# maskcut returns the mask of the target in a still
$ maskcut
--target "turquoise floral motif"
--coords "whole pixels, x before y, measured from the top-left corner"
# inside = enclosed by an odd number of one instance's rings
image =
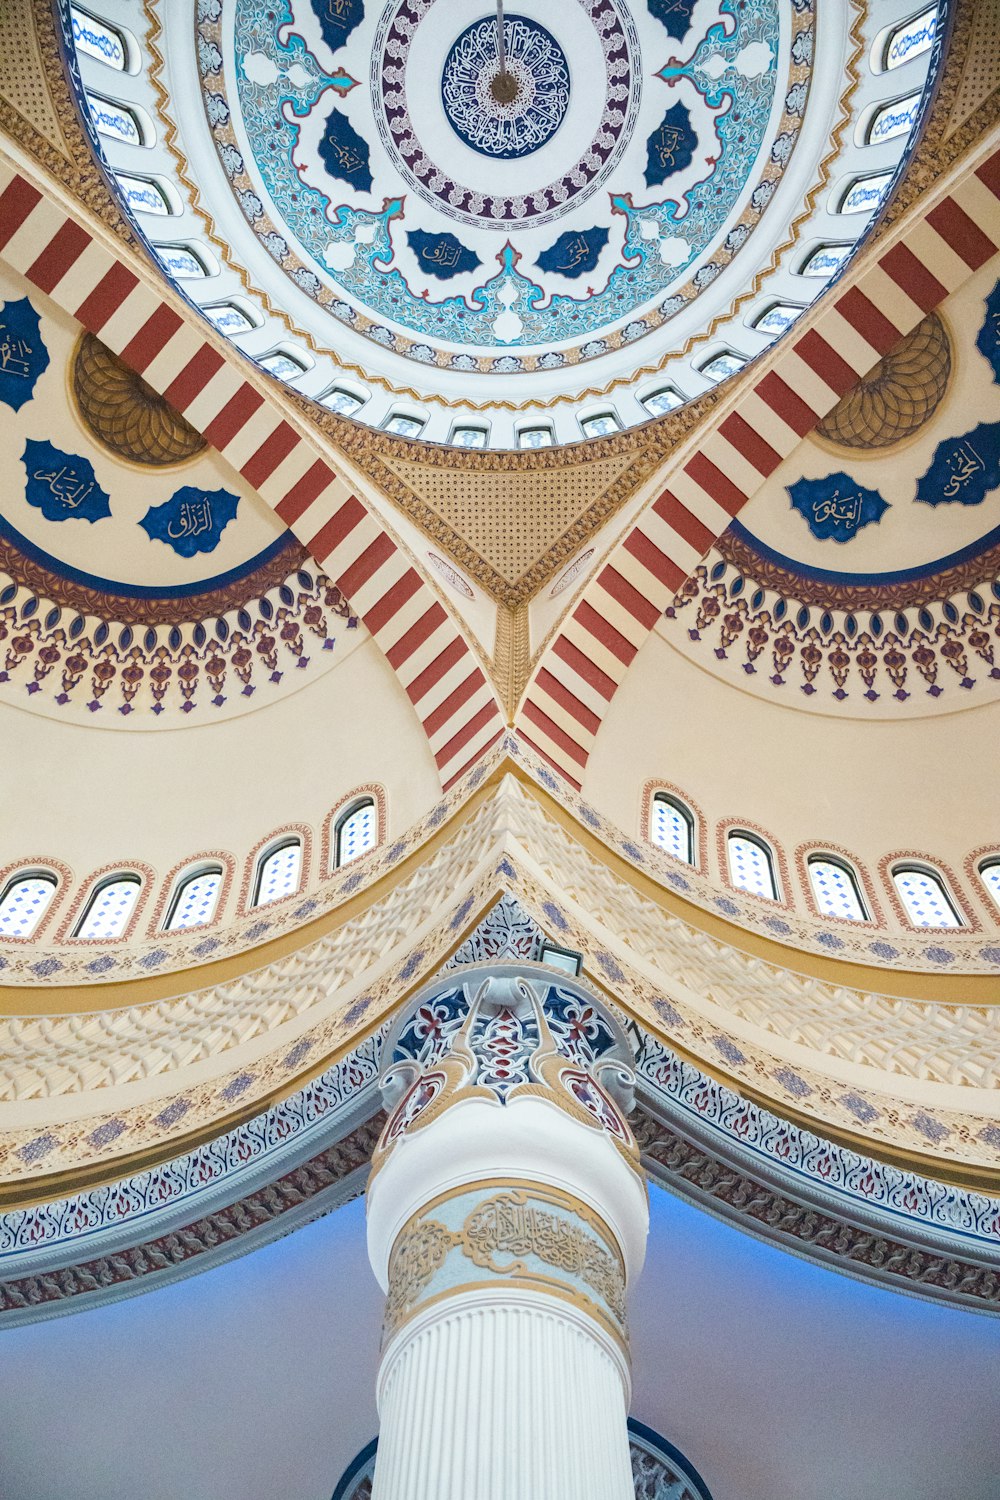
[[[427,273],[441,279],[449,279],[457,275],[473,271],[482,264],[479,257],[465,246],[450,232],[431,234],[420,229],[407,232],[409,245],[421,266]]]
[[[278,139],[279,149],[259,152],[256,163],[268,192],[297,241],[366,314],[385,322],[361,331],[388,348],[397,346],[392,324],[420,337],[476,348],[520,348],[583,340],[579,351],[585,359],[605,351],[599,331],[653,304],[642,333],[673,315],[684,302],[667,294],[709,242],[722,230],[754,166],[768,122],[776,84],[780,9],[770,3],[748,14],[736,0],[720,0],[725,21],[711,26],[687,64],[673,60],[660,74],[666,84],[713,113],[708,141],[700,136],[696,144],[707,158],[708,174],[675,199],[635,206],[628,195],[614,194],[611,200],[610,234],[623,230],[619,256],[604,284],[580,299],[540,285],[517,270],[520,252],[509,242],[497,256],[500,271],[468,295],[436,299],[410,284],[396,263],[392,222],[403,217],[403,198],[386,199],[380,212],[346,203],[336,205],[295,168],[298,128],[287,123]],[[293,19],[287,3],[264,6],[264,0],[240,0],[236,10],[235,43],[241,111],[251,141],[273,141],[275,118],[305,115],[332,81],[311,61],[311,93],[290,91],[279,37]],[[258,52],[274,62],[274,80],[266,86],[248,79],[246,58]],[[332,313],[351,325],[359,316],[347,300],[324,300]],[[524,365],[510,353],[492,361],[496,373],[516,373]],[[288,248],[281,236],[271,235],[268,247],[280,262]],[[719,269],[712,263],[700,268],[695,287],[707,285]],[[757,190],[753,208],[762,210],[774,187],[770,182]],[[564,355],[554,350],[544,358],[554,366],[564,363]],[[795,139],[775,144],[785,159]],[[465,369],[468,356],[458,353],[450,363]],[[311,273],[297,272],[300,286]]]
[[[6,301],[0,313],[0,400],[17,412],[33,396],[36,382],[48,367],[49,355],[40,333],[39,316],[27,298]]]
[[[563,232],[552,245],[538,256],[537,263],[543,271],[571,278],[591,273],[596,267],[600,255],[608,242],[609,234],[606,228],[596,226],[588,230]]]
[[[38,508],[48,521],[79,519],[93,523],[111,514],[109,496],[98,484],[92,464],[86,458],[61,452],[46,440],[27,439],[22,459],[26,472],[26,498],[28,503]]]
[[[1000,485],[1000,423],[983,423],[968,433],[946,439],[937,446],[930,466],[918,483],[915,500],[932,505],[953,502],[969,505],[980,504],[987,494]]]
[[[992,367],[995,382],[1000,383],[1000,280],[986,299],[986,316],[976,341],[976,347]]]
[[[691,163],[697,143],[697,137],[692,127],[689,110],[681,103],[677,103],[667,110],[660,124],[647,140],[647,162],[644,175],[647,186],[658,186],[674,174],[687,168]]]
[[[878,492],[867,489],[841,470],[820,480],[801,479],[787,488],[792,506],[802,514],[814,536],[821,540],[832,540],[839,543],[847,543],[866,525],[880,522],[889,505]]]
[[[190,558],[199,553],[211,552],[215,549],[227,524],[235,517],[240,497],[222,489],[207,491],[190,486],[180,488],[167,502],[149,508],[140,523],[151,539],[164,542],[183,558]]]

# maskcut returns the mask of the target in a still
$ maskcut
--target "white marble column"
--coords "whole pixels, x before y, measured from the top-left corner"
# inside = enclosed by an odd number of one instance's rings
[[[374,1159],[368,1198],[369,1254],[387,1297],[378,1396],[381,1423],[372,1500],[634,1500],[626,1422],[630,1392],[625,1298],[627,1286],[641,1268],[648,1220],[646,1193],[634,1141],[624,1117],[630,1085],[627,1042],[614,1021],[578,983],[529,964],[458,971],[426,990],[411,1011],[431,1017],[425,1038],[410,1018],[396,1027],[382,1083],[392,1110]],[[589,1040],[577,1019],[584,1008],[589,1016]]]

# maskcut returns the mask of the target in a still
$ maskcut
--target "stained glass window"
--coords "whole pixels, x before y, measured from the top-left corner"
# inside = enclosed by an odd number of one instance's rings
[[[854,921],[868,921],[868,916],[861,896],[858,882],[852,870],[845,863],[824,855],[811,856],[808,862],[809,876],[818,909],[823,915],[842,918]]]
[[[73,5],[70,10],[73,40],[78,51],[99,61],[119,71],[127,71],[129,66],[129,49],[123,33]]]
[[[54,876],[41,872],[21,872],[8,882],[0,898],[0,936],[26,938],[36,930],[55,893],[57,882]]]
[[[241,309],[230,302],[206,306],[202,310],[206,316],[220,332],[228,336],[236,335],[252,331],[255,325],[249,316]]]
[[[760,333],[771,336],[776,336],[786,331],[796,320],[804,309],[799,305],[781,303],[773,305],[754,322],[753,327]]]
[[[261,367],[275,377],[286,381],[298,379],[306,370],[305,364],[285,350],[280,349],[271,352],[260,357],[258,362]]]
[[[157,181],[119,172],[115,176],[129,207],[133,212],[167,216],[175,212],[167,192]]]
[[[957,928],[963,925],[942,878],[930,869],[918,866],[896,866],[892,872],[893,880],[911,923],[919,928]]]
[[[451,437],[451,443],[455,446],[467,449],[484,449],[487,445],[488,434],[486,429],[480,426],[469,426],[463,425],[454,427]]]
[[[664,793],[656,793],[653,798],[650,815],[650,839],[678,859],[690,864],[694,864],[694,816],[681,802]]]
[[[142,146],[152,144],[136,112],[130,108],[98,94],[87,92],[86,96],[91,118],[96,129],[99,133],[128,145]]]
[[[779,899],[771,851],[763,841],[745,832],[733,831],[728,834],[727,844],[730,874],[733,885],[739,889],[773,900]]]
[[[922,95],[919,91],[902,98],[895,100],[885,105],[874,114],[869,124],[866,134],[866,144],[878,144],[908,133],[914,126],[918,114]]]
[[[811,253],[798,272],[803,276],[828,278],[836,273],[853,251],[853,244],[823,244]]]
[[[655,416],[668,413],[683,404],[683,399],[677,390],[671,386],[664,386],[641,398],[641,403],[650,414]]]
[[[121,874],[100,882],[89,897],[82,916],[73,934],[77,938],[94,940],[119,938],[125,932],[139,897],[141,882],[137,875]]]
[[[291,838],[283,841],[266,852],[259,861],[253,901],[254,906],[264,905],[296,893],[300,886],[302,863],[302,846],[299,838]]]
[[[605,411],[580,419],[580,426],[585,436],[589,438],[610,435],[621,430],[621,424],[616,414],[611,411]]]
[[[872,212],[880,204],[893,176],[892,171],[854,179],[839,205],[839,213],[850,214]]]
[[[164,926],[165,930],[172,931],[198,927],[208,924],[215,914],[223,879],[222,866],[215,865],[191,872],[181,880],[173,897]]]
[[[423,429],[424,422],[414,417],[399,413],[395,413],[383,424],[386,431],[395,434],[413,438],[417,437]]]
[[[533,450],[552,446],[554,441],[553,429],[549,424],[521,428],[517,436],[518,448]]]
[[[335,840],[335,867],[339,867],[367,852],[377,844],[378,835],[376,806],[373,799],[367,798],[351,807],[337,820]]]
[[[194,248],[187,245],[178,245],[156,244],[154,248],[164,267],[174,276],[180,279],[201,279],[215,273],[210,267],[210,263],[204,253],[197,253]]]
[[[365,404],[363,398],[341,386],[333,386],[319,398],[321,403],[330,410],[340,414],[350,416]]]
[[[710,380],[718,382],[734,374],[744,367],[747,362],[744,356],[738,355],[731,351],[726,351],[716,356],[701,367],[701,373]]]
[[[936,4],[926,8],[891,32],[886,42],[882,65],[885,70],[894,70],[930,49],[935,37],[938,15],[938,6]]]
[[[995,904],[1000,908],[1000,858],[994,858],[982,863],[979,868],[980,876]]]

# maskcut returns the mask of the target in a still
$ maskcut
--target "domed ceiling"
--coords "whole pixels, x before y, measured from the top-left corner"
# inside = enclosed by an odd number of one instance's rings
[[[559,6],[524,0],[503,17],[505,71],[501,67],[496,16],[478,0],[284,0],[199,0],[193,29],[188,7],[151,4],[148,35],[118,32],[128,65],[112,80],[100,45],[66,7],[89,121],[125,204],[166,270],[219,328],[275,375],[336,410],[397,433],[474,447],[538,447],[614,431],[682,405],[745,365],[789,327],[842,266],[880,208],[921,114],[935,14],[898,32],[913,8],[893,3],[862,11],[809,0],[575,0]]]

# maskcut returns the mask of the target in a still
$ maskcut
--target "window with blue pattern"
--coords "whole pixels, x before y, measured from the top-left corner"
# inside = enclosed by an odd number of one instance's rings
[[[34,933],[53,899],[58,883],[54,876],[42,871],[22,871],[9,880],[0,897],[0,936],[26,938]]]
[[[252,905],[257,906],[265,905],[297,893],[301,881],[302,865],[302,844],[298,837],[293,836],[274,845],[262,855],[258,863]]]
[[[896,865],[892,871],[892,879],[912,926],[920,928],[960,928],[963,924],[956,906],[942,877],[930,868],[918,865]]]
[[[693,865],[695,861],[695,822],[693,813],[678,799],[666,793],[659,792],[654,794],[650,812],[650,837],[653,842],[681,861]]]
[[[169,907],[163,930],[174,931],[195,928],[209,924],[215,915],[223,880],[223,870],[220,864],[201,867],[189,872],[179,881]]]
[[[727,849],[731,882],[736,888],[767,899],[777,901],[779,896],[772,851],[763,840],[746,831],[732,830],[727,837]]]
[[[854,872],[846,862],[825,854],[818,854],[808,857],[809,878],[818,910],[824,915],[859,922],[870,921],[861,893],[859,882]]]
[[[334,867],[339,868],[375,847],[378,837],[377,810],[374,798],[365,798],[354,803],[338,818],[335,829]]]
[[[87,902],[82,915],[73,933],[74,937],[86,940],[115,940],[125,933],[136,906],[141,888],[141,881],[138,875],[125,872],[107,878],[96,885]]]

